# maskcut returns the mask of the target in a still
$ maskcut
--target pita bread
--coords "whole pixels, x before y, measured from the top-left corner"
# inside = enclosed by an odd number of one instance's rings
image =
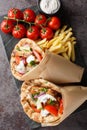
[[[44,52],[42,50],[34,41],[27,38],[24,38],[22,39],[18,42],[14,48],[14,50],[12,51],[10,63],[11,69],[11,71],[13,75],[16,79],[21,80],[23,81],[22,77],[28,72],[32,70],[35,66],[28,66],[28,65],[24,68],[26,69],[24,73],[20,73],[16,70],[17,64],[15,58],[17,56],[26,58],[33,52],[31,51],[34,50],[35,51],[37,51],[40,55],[42,58],[44,56]],[[27,50],[29,49],[27,48],[31,47],[29,48],[32,49],[32,50]],[[27,47],[23,49],[23,46],[25,46]],[[37,64],[34,65],[38,65],[39,61]]]
[[[61,118],[61,114],[58,114],[58,116],[55,116],[51,114],[46,115],[48,116],[43,117],[40,112],[35,112],[32,108],[31,104],[33,103],[32,99],[30,98],[31,92],[30,94],[31,88],[32,88],[36,86],[36,90],[38,90],[37,87],[38,85],[40,90],[42,88],[44,87],[49,89],[47,90],[51,90],[50,89],[61,95],[61,99],[62,97],[62,95],[60,93],[60,88],[53,84],[45,80],[41,79],[34,79],[36,80],[31,80],[23,83],[22,87],[21,88],[21,103],[25,113],[29,116],[28,117],[32,119],[37,122],[42,123],[50,123],[55,122]]]

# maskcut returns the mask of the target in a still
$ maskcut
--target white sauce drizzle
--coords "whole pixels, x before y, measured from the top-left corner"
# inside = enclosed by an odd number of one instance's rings
[[[48,99],[52,99],[50,100],[55,101],[57,100],[52,96],[48,94],[44,94],[46,95],[43,95],[39,97],[38,98],[39,101],[45,104],[46,103]]]
[[[42,117],[45,117],[50,113],[46,110],[41,110],[41,113],[40,113]]]
[[[26,60],[28,64],[29,63],[32,61],[35,61],[35,57],[33,55],[29,55],[31,56],[28,56]]]
[[[24,63],[23,61],[20,61],[19,65],[16,66],[16,71],[22,74],[26,73],[25,72],[25,68]]]

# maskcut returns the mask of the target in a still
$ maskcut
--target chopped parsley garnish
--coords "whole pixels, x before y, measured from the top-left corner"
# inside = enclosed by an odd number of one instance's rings
[[[47,82],[49,81],[45,81],[45,84],[49,83]]]
[[[48,88],[42,88],[41,91],[46,92],[48,91]]]
[[[39,92],[37,92],[31,95],[33,100],[36,101],[38,100],[36,99],[38,98],[34,97],[39,95]]]
[[[16,50],[21,51],[19,47],[17,45]]]
[[[30,48],[30,51],[32,51],[32,48]]]
[[[32,96],[31,96],[34,101],[37,101],[37,98],[34,98],[34,97],[33,93]]]
[[[49,102],[50,105],[54,105],[56,103],[54,101],[50,99]]]
[[[30,51],[32,51],[32,48],[28,48],[30,49],[22,49],[29,52]]]
[[[30,64],[31,66],[35,66],[36,65],[35,61],[31,61]]]

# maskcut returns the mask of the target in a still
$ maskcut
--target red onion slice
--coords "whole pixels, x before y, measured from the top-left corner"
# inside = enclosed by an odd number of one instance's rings
[[[35,95],[34,98],[37,98],[41,96],[47,94],[45,92],[41,92],[39,95]]]

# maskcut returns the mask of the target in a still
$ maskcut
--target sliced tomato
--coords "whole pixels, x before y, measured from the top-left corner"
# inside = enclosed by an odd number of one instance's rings
[[[20,58],[22,59],[25,66],[27,65],[26,58],[24,57]]]
[[[18,56],[15,57],[16,64],[19,64],[21,60],[22,59]]]
[[[49,110],[49,113],[55,116],[59,115],[58,114],[58,110],[55,106],[51,105],[46,105],[45,108],[48,112]]]
[[[60,107],[58,111],[59,114],[63,114],[63,100],[61,98],[60,103]]]
[[[40,113],[41,110],[37,109],[35,105],[33,103],[31,106],[34,111],[38,113]]]
[[[42,58],[41,54],[36,51],[37,50],[33,50],[33,52],[35,56],[38,60],[39,62],[43,59]]]
[[[20,61],[23,60],[24,65],[27,65],[26,58],[25,57],[21,57],[17,55],[15,58],[16,64],[20,64]]]

